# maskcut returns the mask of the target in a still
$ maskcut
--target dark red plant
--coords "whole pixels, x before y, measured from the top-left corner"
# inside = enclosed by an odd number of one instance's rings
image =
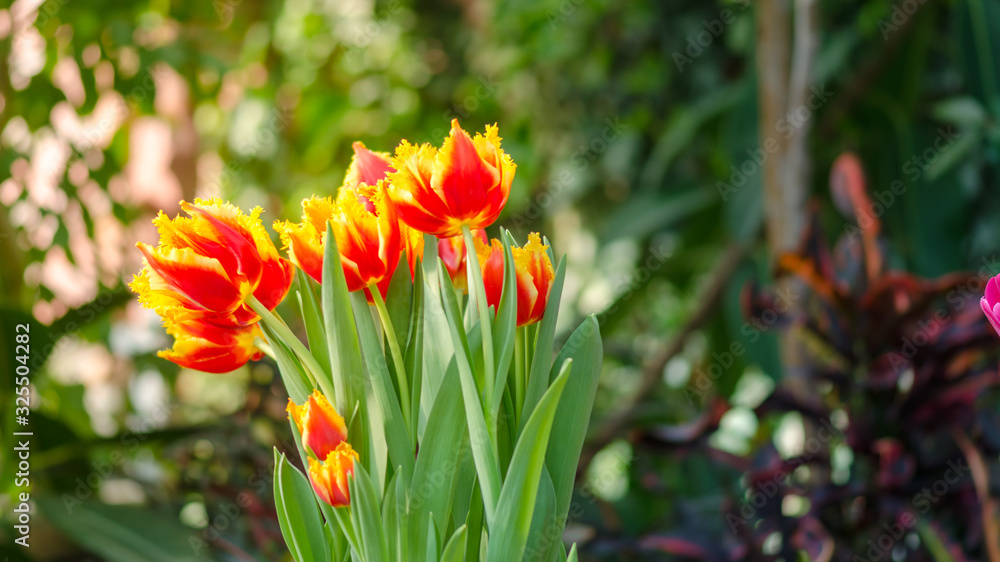
[[[804,553],[810,560],[857,561],[1000,560],[1000,525],[988,481],[1000,482],[1000,431],[989,391],[1000,383],[996,351],[1000,342],[978,305],[987,281],[996,271],[956,273],[929,280],[888,267],[893,261],[879,221],[884,208],[870,199],[859,159],[846,153],[835,162],[830,178],[833,203],[848,223],[831,250],[819,221],[819,204],[813,201],[809,224],[799,249],[777,259],[777,275],[791,276],[806,293],[803,306],[787,311],[776,324],[802,343],[808,356],[806,380],[813,392],[805,398],[782,383],[755,411],[761,421],[788,412],[800,413],[814,442],[800,457],[783,459],[768,442],[746,458],[709,453],[709,457],[744,471],[743,496],[729,499],[721,508],[722,532],[698,551],[652,536],[643,543],[646,548],[702,560],[798,560]],[[776,291],[748,285],[743,292],[743,306],[749,320],[780,309],[775,306]],[[834,478],[831,450],[847,446],[853,456],[847,475]],[[643,442],[673,448],[685,446],[662,429],[645,432]],[[782,506],[788,496],[806,508],[804,513],[783,514]],[[764,499],[747,508],[757,494]],[[685,435],[686,442],[706,443]],[[705,436],[716,427],[708,423]]]

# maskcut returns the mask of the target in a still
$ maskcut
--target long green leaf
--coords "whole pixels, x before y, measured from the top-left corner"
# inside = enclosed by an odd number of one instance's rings
[[[328,222],[325,237],[325,248],[322,277],[322,304],[328,351],[330,355],[331,374],[334,385],[337,412],[352,412],[354,400],[364,399],[361,354],[354,319],[351,313],[351,301],[335,237]],[[362,411],[366,407],[362,403]]]
[[[553,369],[571,359],[573,363],[573,382],[567,388],[559,405],[552,431],[552,435],[546,456],[546,466],[552,478],[556,494],[556,512],[560,517],[563,525],[570,505],[577,468],[600,379],[603,356],[603,349],[598,322],[594,316],[590,316],[580,325],[560,351]]]
[[[424,440],[420,443],[420,451],[416,461],[410,493],[411,507],[424,519],[432,513],[438,529],[447,529],[450,522],[455,488],[459,471],[468,452],[468,443],[457,364],[452,360],[445,375],[444,382],[428,417]]]
[[[516,334],[517,294],[515,266],[511,247],[513,239],[509,232],[502,232],[501,236],[504,254],[504,281],[502,294],[496,316],[493,335],[496,366],[496,376],[493,388],[490,395],[493,401],[490,405],[491,423],[495,423],[501,407],[504,386],[507,382]]]
[[[402,255],[395,270],[389,286],[385,300],[387,309],[398,340],[402,346],[410,339],[408,334],[410,326],[411,309],[413,296],[413,285],[405,255]]]
[[[535,507],[531,520],[531,525],[523,557],[524,560],[543,562],[549,562],[554,559],[553,551],[557,549],[562,542],[561,533],[562,525],[556,512],[555,497],[555,492],[552,481],[547,469],[542,470]],[[567,391],[564,390],[562,400],[566,398]]]
[[[463,562],[465,558],[465,546],[467,530],[467,526],[463,525],[456,530],[448,541],[443,550],[440,562]]]
[[[379,509],[376,490],[366,470],[356,463],[353,476],[348,479],[351,502],[350,507],[350,517],[358,531],[358,536],[365,562],[380,562],[390,560],[386,535]]]
[[[527,387],[523,408],[520,414],[520,425],[522,430],[531,413],[546,389],[550,378],[549,373],[552,366],[552,350],[566,268],[566,260],[562,257],[557,266],[554,281],[549,294],[545,312],[542,320],[539,324],[530,369],[528,375]]]
[[[424,352],[424,299],[425,291],[422,269],[418,267],[413,285],[412,310],[409,322],[408,339],[405,343],[406,347],[405,352],[406,372],[410,375],[411,397],[410,411],[414,417],[414,421],[411,436],[415,443],[422,439],[424,426],[426,422],[426,412],[420,410],[424,372],[423,358]]]
[[[395,392],[381,344],[381,340],[377,334],[366,297],[362,291],[351,294],[350,299],[353,309],[369,382],[376,402],[368,405],[373,412],[378,409],[382,422],[382,427],[388,448],[388,454],[394,467],[400,467],[403,472],[404,482],[409,483],[412,477],[414,462],[414,450],[404,423],[398,397]]]
[[[312,386],[309,381],[300,362],[293,352],[286,347],[266,323],[259,323],[262,329],[275,357],[281,379],[290,397],[298,404],[302,404],[312,391]]]
[[[532,517],[538,495],[539,484],[543,470],[552,427],[560,400],[572,367],[572,361],[568,360],[563,366],[559,375],[545,394],[532,414],[516,446],[501,494],[494,521],[490,527],[491,531],[488,549],[487,562],[503,562],[522,559],[530,530]]]
[[[300,269],[296,276],[297,289],[296,295],[306,330],[307,340],[311,353],[324,372],[325,376],[330,376],[330,356],[327,347],[327,338],[324,328],[323,317],[312,286],[311,278]]]
[[[423,371],[421,394],[421,409],[429,413],[449,362],[455,353],[450,338],[441,336],[448,333],[448,325],[439,292],[439,260],[437,256],[437,238],[425,234],[424,257],[421,266],[424,299],[423,316],[423,355],[422,359]]]
[[[282,534],[293,557],[298,562],[310,562],[314,560],[329,560],[330,557],[322,518],[317,506],[315,494],[306,477],[289,464],[284,454],[279,455],[275,448],[275,468],[274,491],[276,510]]]
[[[466,418],[474,460],[482,492],[487,523],[492,522],[500,492],[500,472],[497,454],[488,428],[472,370],[469,350],[455,295],[449,280],[442,275],[439,284],[453,345],[456,351],[455,355],[463,397]]]

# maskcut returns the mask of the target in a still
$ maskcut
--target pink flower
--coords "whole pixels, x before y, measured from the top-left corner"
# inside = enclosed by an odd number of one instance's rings
[[[990,279],[986,286],[985,295],[980,302],[983,311],[995,330],[1000,334],[1000,279],[1000,274],[998,276]]]

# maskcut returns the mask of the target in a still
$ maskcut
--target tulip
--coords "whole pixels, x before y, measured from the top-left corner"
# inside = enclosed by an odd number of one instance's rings
[[[167,321],[167,332],[176,338],[172,349],[158,352],[159,356],[183,367],[211,373],[227,373],[235,370],[252,360],[259,360],[264,355],[254,344],[255,339],[264,337],[256,323],[243,327],[220,327],[197,320]]]
[[[466,257],[466,249],[462,235],[438,240],[438,253],[440,258],[443,262],[455,287],[467,292]],[[488,241],[485,231],[481,229],[477,229],[472,232],[473,236],[478,238],[484,243]]]
[[[288,415],[295,423],[301,435],[303,445],[311,449],[318,458],[325,458],[347,439],[347,430],[344,419],[338,414],[326,397],[315,389],[303,405],[296,405],[290,398],[287,407]]]
[[[517,326],[521,327],[535,323],[543,317],[554,276],[552,264],[547,252],[548,247],[542,244],[538,233],[530,233],[527,245],[511,248],[514,261],[517,292]],[[502,293],[504,274],[504,257],[503,244],[494,238],[488,246],[478,239],[475,241],[480,266],[482,270],[487,303],[498,310]]]
[[[981,298],[980,304],[983,311],[996,332],[1000,335],[1000,275],[992,278],[987,282],[984,297]]]
[[[153,221],[160,235],[159,245],[155,247],[141,243],[137,244],[144,257],[144,266],[129,287],[138,294],[140,303],[164,317],[179,320],[201,319],[210,324],[229,327],[250,325],[260,319],[244,301],[252,295],[271,311],[284,298],[290,288],[294,271],[292,265],[281,257],[261,223],[259,207],[246,216],[233,205],[215,199],[199,200],[193,204],[182,201],[181,206],[190,216],[171,219],[161,212]]]
[[[388,173],[390,183],[389,194],[402,221],[422,232],[445,238],[461,234],[463,225],[471,229],[484,228],[495,222],[507,201],[516,166],[508,155],[501,150],[497,126],[487,126],[485,135],[477,133],[474,139],[459,126],[457,119],[453,119],[450,133],[439,150],[426,143],[418,147],[404,140],[396,149],[392,164],[396,171]]]
[[[419,260],[423,258],[424,242],[424,234],[408,226],[400,221],[399,226],[402,243],[411,275],[411,280],[415,279],[416,270]]]
[[[352,146],[354,153],[352,160],[345,177],[344,185],[355,188],[361,185],[375,186],[379,181],[387,179],[387,174],[396,170],[391,166],[391,158],[388,153],[371,151],[360,142],[354,142]]]
[[[348,477],[353,475],[354,463],[360,457],[345,440],[326,456],[322,462],[312,457],[308,458],[310,480],[314,490],[323,501],[334,507],[344,507],[349,505],[350,499]]]
[[[292,261],[317,281],[321,283],[326,224],[330,223],[337,243],[349,291],[366,290],[372,284],[376,284],[383,297],[387,295],[388,286],[401,255],[400,229],[394,210],[385,193],[385,181],[380,181],[375,185],[359,184],[356,188],[345,185],[341,187],[337,199],[313,197],[302,202],[304,212],[301,223],[276,222],[273,227],[278,231]]]

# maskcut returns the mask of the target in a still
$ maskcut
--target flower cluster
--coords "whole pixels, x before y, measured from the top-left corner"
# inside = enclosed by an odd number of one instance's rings
[[[329,234],[334,237],[348,291],[364,291],[369,302],[383,307],[393,275],[404,259],[414,281],[424,252],[426,234],[437,238],[437,254],[456,291],[479,291],[480,317],[486,324],[488,307],[499,314],[507,267],[503,242],[488,238],[484,229],[495,222],[507,201],[516,166],[502,148],[496,125],[472,137],[453,119],[450,133],[439,148],[402,141],[393,154],[373,151],[356,141],[352,161],[337,196],[313,196],[302,201],[302,220],[273,222],[288,259],[281,257],[261,223],[259,208],[246,215],[232,205],[214,199],[180,203],[187,216],[171,219],[162,213],[154,220],[160,239],[156,248],[140,243],[145,265],[130,285],[142,305],[156,311],[175,340],[173,348],[159,355],[186,368],[219,373],[230,371],[273,351],[258,324],[262,319],[299,358],[313,385],[328,379],[307,349],[300,353],[301,344],[272,312],[288,293],[296,266],[321,285],[324,281],[324,258]],[[348,481],[359,455],[348,445],[346,424],[330,402],[335,396],[315,390],[300,406],[290,399],[287,412],[297,426],[308,457],[308,476],[317,495],[332,507],[350,504]],[[516,287],[510,287],[512,299],[516,293],[516,326],[526,326],[542,319],[554,278],[551,258],[538,233],[531,233],[524,247],[509,246]],[[404,416],[408,421],[408,399],[403,398]],[[399,387],[406,395],[404,374]]]

